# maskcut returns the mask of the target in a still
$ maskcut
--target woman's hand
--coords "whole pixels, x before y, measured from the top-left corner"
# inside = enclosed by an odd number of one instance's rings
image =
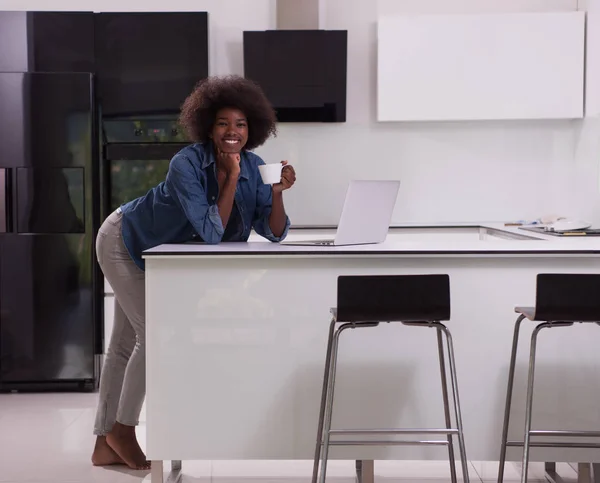
[[[218,150],[217,157],[218,166],[228,175],[232,175],[237,176],[240,172],[240,153],[226,153]]]
[[[287,161],[282,161],[283,168],[280,183],[273,185],[273,189],[274,193],[280,193],[292,187],[296,180],[296,175],[293,166],[289,165]]]

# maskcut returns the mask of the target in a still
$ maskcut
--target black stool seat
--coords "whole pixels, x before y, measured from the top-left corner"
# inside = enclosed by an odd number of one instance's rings
[[[336,317],[338,322],[367,322],[371,321],[392,322],[445,321],[450,320],[450,284],[448,275],[407,275],[399,276],[342,276],[338,278],[337,304],[336,311]]]
[[[533,321],[562,322],[592,322],[596,323],[600,321],[600,275],[596,274],[539,274],[537,278],[536,301],[535,307],[517,307],[515,311],[523,315],[528,319]]]
[[[519,314],[515,324],[509,371],[498,478],[499,483],[503,482],[507,447],[523,447],[522,483],[526,483],[529,460],[529,451],[531,447],[580,448],[600,448],[600,444],[587,442],[576,442],[572,440],[581,437],[600,438],[600,431],[531,430],[533,403],[535,361],[538,334],[542,329],[572,326],[576,323],[595,323],[600,325],[600,274],[539,274],[537,278],[536,295],[536,303],[534,307],[516,307],[515,312]],[[524,319],[540,322],[534,329],[531,337],[525,423],[525,436],[523,441],[508,441],[508,434],[519,334],[521,324]],[[569,441],[531,441],[532,437],[554,438],[567,437]]]
[[[331,309],[332,318],[329,333],[313,471],[313,483],[319,478],[319,463],[321,462],[320,482],[325,483],[329,446],[334,445],[371,446],[406,445],[442,445],[448,447],[451,477],[453,483],[457,482],[453,442],[453,435],[458,438],[460,457],[464,481],[469,482],[468,466],[465,448],[452,339],[450,331],[440,322],[450,320],[450,283],[448,275],[399,275],[379,276],[342,276],[338,277],[337,307]],[[331,429],[338,348],[341,334],[349,329],[376,327],[383,322],[399,322],[404,325],[436,328],[446,428],[417,429],[390,428],[384,429]],[[400,440],[386,439],[380,440],[334,439],[342,435],[364,436],[383,435],[387,436],[420,435],[445,435],[445,439],[427,440]],[[444,336],[446,340],[456,428],[452,424],[445,361]]]

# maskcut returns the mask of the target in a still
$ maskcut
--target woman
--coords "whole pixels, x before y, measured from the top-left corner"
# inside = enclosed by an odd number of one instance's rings
[[[284,208],[282,193],[295,183],[295,170],[284,161],[280,183],[271,186],[262,183],[258,168],[264,161],[249,151],[261,145],[276,132],[276,116],[260,87],[240,77],[209,78],[199,83],[182,107],[180,122],[195,143],[183,149],[173,157],[165,180],[142,197],[123,205],[107,218],[99,231],[96,246],[99,264],[115,295],[114,326],[103,369],[94,433],[97,437],[92,459],[93,465],[127,464],[130,468],[147,469],[149,464],[136,439],[135,430],[145,395],[145,307],[143,250],[165,243],[179,243],[196,239],[212,244],[224,241],[246,241],[252,228],[260,235],[273,242],[282,241],[291,225]]]

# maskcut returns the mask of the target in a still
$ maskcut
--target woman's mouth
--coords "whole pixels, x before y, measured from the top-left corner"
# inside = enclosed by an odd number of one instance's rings
[[[239,140],[226,139],[224,140],[225,144],[233,146],[234,145],[239,144]]]

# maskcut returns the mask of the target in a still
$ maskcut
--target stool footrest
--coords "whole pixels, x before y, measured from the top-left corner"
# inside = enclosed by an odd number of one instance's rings
[[[564,442],[559,441],[555,442],[530,442],[530,447],[543,448],[566,448],[589,449],[600,449],[600,443],[584,443]],[[506,446],[513,447],[524,447],[524,442],[520,441],[508,441]]]
[[[559,437],[587,437],[600,438],[600,431],[586,431],[552,430],[533,430],[528,433],[532,436]]]
[[[383,440],[339,440],[335,441],[330,441],[329,446],[416,446],[420,445],[443,446],[448,446],[449,442],[446,440],[407,440],[403,441]]]
[[[330,430],[329,434],[333,436],[338,435],[357,435],[396,434],[444,434],[446,435],[451,434],[458,435],[458,429],[448,429],[444,428],[442,429],[352,429]]]

